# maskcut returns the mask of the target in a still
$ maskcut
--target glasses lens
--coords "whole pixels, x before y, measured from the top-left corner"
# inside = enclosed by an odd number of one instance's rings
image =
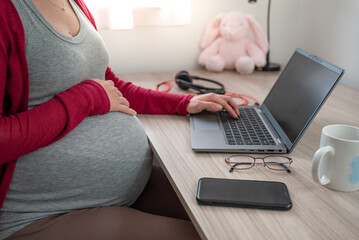
[[[227,162],[231,165],[232,168],[237,169],[246,169],[251,168],[254,164],[254,159],[251,157],[247,156],[243,156],[237,155],[238,156],[233,156],[229,158],[228,158]]]
[[[268,168],[275,170],[285,170],[289,169],[290,163],[289,159],[285,157],[279,156],[272,156],[264,158],[264,161]]]

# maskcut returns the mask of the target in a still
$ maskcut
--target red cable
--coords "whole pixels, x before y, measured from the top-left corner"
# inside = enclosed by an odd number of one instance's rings
[[[161,86],[163,85],[167,87],[165,90],[161,90],[164,92],[169,92],[172,88],[172,82],[176,81],[174,80],[167,80],[169,81],[162,82],[157,85],[156,88],[157,91],[161,91],[159,90],[160,86]]]

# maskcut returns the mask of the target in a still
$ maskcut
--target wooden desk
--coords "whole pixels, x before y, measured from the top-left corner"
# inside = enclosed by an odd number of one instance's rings
[[[290,155],[294,161],[291,174],[281,173],[257,166],[247,171],[228,172],[229,168],[224,162],[224,157],[230,154],[216,153],[196,153],[191,149],[190,142],[189,119],[181,116],[145,115],[138,116],[145,127],[154,152],[160,164],[166,173],[197,229],[203,239],[340,239],[359,239],[359,191],[347,193],[330,190],[314,182],[311,176],[311,163],[312,157],[319,146],[321,130],[325,125],[338,123],[359,126],[359,91],[339,84],[331,95],[294,150]],[[264,210],[203,206],[197,205],[195,197],[198,179],[202,177],[212,177],[277,181],[286,183],[290,192],[293,203],[293,208],[287,212]],[[220,81],[226,86],[226,90],[254,96],[262,102],[277,78],[278,73],[256,73],[246,76],[239,75],[233,72],[226,72],[218,74],[199,71],[190,71],[191,74]],[[173,79],[175,72],[132,74],[118,75],[123,79],[153,90],[157,84],[163,81]],[[171,92],[181,92],[175,84]]]

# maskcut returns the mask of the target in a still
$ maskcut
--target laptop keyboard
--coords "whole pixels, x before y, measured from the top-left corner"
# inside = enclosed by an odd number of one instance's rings
[[[240,108],[240,116],[237,120],[231,117],[228,112],[224,111],[219,112],[220,119],[223,125],[226,138],[228,144],[231,145],[275,145],[275,142],[268,131],[260,118],[256,112],[254,108]]]

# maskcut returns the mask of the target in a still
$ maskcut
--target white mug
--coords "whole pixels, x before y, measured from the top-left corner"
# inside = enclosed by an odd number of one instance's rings
[[[312,175],[313,179],[326,187],[334,190],[347,192],[352,191],[359,190],[359,128],[357,127],[345,125],[328,125],[322,129],[322,132],[319,150],[315,154],[312,161]]]

